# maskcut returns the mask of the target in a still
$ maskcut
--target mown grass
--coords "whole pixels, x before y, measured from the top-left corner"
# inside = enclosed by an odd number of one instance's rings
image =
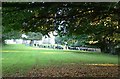
[[[37,65],[39,67],[46,67],[55,65],[56,66],[61,66],[65,64],[76,64],[74,63],[81,64],[118,64],[118,56],[114,55],[105,54],[97,52],[85,52],[77,50],[61,50],[53,49],[55,50],[51,49],[42,49],[33,47],[29,47],[24,45],[19,44],[13,45],[15,44],[11,45],[13,44],[9,45],[3,46],[2,51],[2,67],[3,75],[6,74],[13,74],[19,71],[19,72],[24,73],[31,69],[33,67]]]

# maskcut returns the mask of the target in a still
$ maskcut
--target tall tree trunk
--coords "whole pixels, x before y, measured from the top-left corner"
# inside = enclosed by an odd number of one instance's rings
[[[115,54],[115,46],[111,43],[107,46],[109,47],[109,51],[107,51],[111,54]]]
[[[101,50],[101,52],[108,53],[108,46],[105,40],[101,40],[103,41],[100,41],[99,46]]]

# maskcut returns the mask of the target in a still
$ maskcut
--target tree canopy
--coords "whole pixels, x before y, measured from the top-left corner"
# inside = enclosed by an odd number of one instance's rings
[[[51,2],[53,3],[45,2],[47,3],[37,2],[34,3],[30,2],[3,2],[2,6],[3,26],[3,33],[4,31],[4,28],[7,28],[5,31],[14,30],[18,30],[18,29],[24,32],[31,31],[35,31],[33,32],[39,31],[43,33],[44,34],[48,33],[49,31],[60,30],[60,32],[69,33],[78,34],[82,33],[86,31],[89,33],[93,31],[89,28],[89,26],[91,27],[90,23],[98,23],[104,19],[114,17],[114,22],[118,21],[118,11],[119,6],[118,3],[114,2],[110,3],[97,3],[99,2],[94,3],[88,2],[70,3],[59,3]]]

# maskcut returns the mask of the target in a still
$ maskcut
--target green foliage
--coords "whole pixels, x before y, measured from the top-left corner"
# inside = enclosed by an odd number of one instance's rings
[[[67,33],[70,34],[77,34],[85,33],[89,34],[92,32],[94,32],[94,29],[90,29],[90,22],[95,22],[103,19],[110,15],[114,14],[116,15],[118,14],[117,9],[118,11],[118,4],[116,3],[109,3],[111,2],[105,3],[90,3],[92,2],[86,3],[87,2],[81,3],[43,3],[39,2],[35,3],[26,2],[22,3],[11,3],[7,2],[6,4],[4,1],[3,6],[3,11],[2,9],[3,18],[3,26],[9,28],[5,28],[9,30],[13,29],[15,30],[19,29],[24,32],[31,31],[37,32],[38,31],[44,34],[46,34],[50,31],[57,30],[62,34],[66,33],[65,30],[64,28],[65,28],[66,28],[68,32]],[[59,26],[63,26],[65,27],[60,29],[58,29]],[[64,21],[63,23],[61,22]]]
[[[39,32],[29,32],[25,35],[27,35],[27,39],[34,40],[41,40],[42,38],[42,34]]]
[[[89,36],[85,34],[81,34],[83,35],[79,35],[75,36],[77,35],[74,35],[70,36],[72,35],[68,36],[67,35],[65,36],[61,36],[63,37],[57,36],[56,39],[55,37],[56,43],[60,44],[64,44],[64,46],[66,41],[67,43],[67,45],[70,46],[84,46],[87,45],[85,44],[89,42],[88,41],[92,40],[88,38],[90,37]]]
[[[5,39],[20,39],[22,34],[22,33],[18,31],[12,31],[4,33],[3,32],[2,38]]]

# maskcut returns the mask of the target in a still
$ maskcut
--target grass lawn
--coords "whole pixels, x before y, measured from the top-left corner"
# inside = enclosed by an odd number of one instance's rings
[[[25,73],[30,70],[30,69],[36,65],[39,67],[43,67],[44,69],[44,67],[53,66],[61,66],[67,64],[67,65],[72,64],[118,64],[118,57],[117,55],[113,55],[105,54],[97,52],[87,52],[76,50],[67,50],[47,49],[41,48],[29,47],[24,45],[18,44],[8,44],[10,45],[3,46],[2,51],[2,69],[3,75],[7,74],[10,75],[8,74],[13,74],[17,72],[18,71],[24,74]]]

